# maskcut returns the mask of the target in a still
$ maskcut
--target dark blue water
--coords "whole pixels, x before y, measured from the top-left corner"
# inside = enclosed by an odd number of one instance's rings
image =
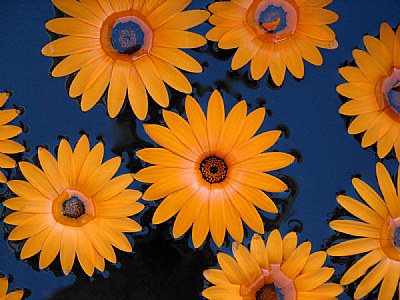
[[[267,83],[267,75],[257,83],[248,79],[248,65],[238,72],[230,72],[231,51],[218,52],[212,43],[197,50],[187,50],[205,67],[202,74],[186,74],[194,88],[194,96],[205,106],[212,89],[219,88],[229,109],[242,97],[254,108],[264,104],[270,113],[261,130],[285,129],[286,137],[282,136],[273,148],[282,151],[296,153],[299,159],[287,168],[275,173],[290,183],[291,191],[277,195],[276,201],[282,210],[277,218],[265,214],[266,229],[280,227],[283,234],[293,228],[299,231],[299,241],[311,240],[314,251],[325,249],[334,233],[327,224],[337,205],[334,195],[344,189],[351,196],[357,197],[351,185],[351,177],[358,174],[376,189],[375,171],[376,155],[372,149],[363,150],[355,138],[347,134],[344,121],[337,112],[341,102],[334,87],[343,82],[337,70],[344,61],[352,59],[351,51],[356,47],[363,48],[363,34],[378,35],[381,22],[386,21],[394,28],[399,23],[400,6],[397,0],[337,0],[328,7],[339,14],[340,20],[331,26],[336,33],[339,46],[337,50],[321,50],[324,60],[322,68],[305,63],[305,79],[298,81],[287,73],[283,87],[274,90]],[[120,172],[137,171],[141,164],[133,154],[140,148],[155,145],[145,135],[141,125],[127,108],[116,120],[108,118],[104,105],[97,105],[86,114],[81,111],[77,102],[69,98],[66,90],[67,78],[50,78],[49,73],[53,62],[51,58],[40,55],[40,49],[51,40],[43,24],[54,17],[54,9],[50,1],[38,0],[0,0],[0,90],[12,90],[14,94],[7,103],[23,107],[26,112],[17,119],[30,128],[28,132],[20,135],[17,140],[26,142],[28,150],[22,157],[26,160],[33,160],[38,145],[48,145],[51,150],[58,145],[60,135],[69,137],[72,143],[76,142],[82,130],[89,134],[92,145],[100,138],[106,143],[106,159],[121,154],[125,160]],[[9,289],[24,288],[29,289],[30,299],[144,299],[152,300],[177,299],[199,299],[204,286],[202,271],[216,264],[216,248],[208,243],[198,250],[191,249],[188,235],[177,241],[171,237],[171,221],[156,227],[149,226],[156,205],[151,202],[145,212],[136,218],[145,228],[142,234],[134,236],[134,253],[130,254],[117,251],[118,263],[106,265],[106,273],[97,273],[89,280],[76,264],[72,275],[65,276],[61,273],[58,258],[47,270],[38,270],[37,257],[26,261],[19,261],[18,244],[9,244],[5,238],[0,239],[0,272],[14,277]],[[183,96],[173,91],[172,109],[183,113]],[[159,107],[153,104],[146,122],[156,123],[161,119]],[[347,260],[338,259],[329,263],[339,269],[335,275],[341,275]],[[397,162],[393,157],[383,161],[393,175],[396,171]],[[189,8],[205,8],[210,1],[195,0]],[[212,27],[204,23],[193,30],[203,34]],[[231,240],[227,239],[222,251],[229,251]],[[339,299],[351,299],[344,293]],[[134,187],[140,189],[142,184],[135,183]],[[10,228],[3,226],[5,233]]]

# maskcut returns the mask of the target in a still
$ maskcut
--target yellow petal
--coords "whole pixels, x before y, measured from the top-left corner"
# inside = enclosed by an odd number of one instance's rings
[[[226,227],[226,223],[225,219],[226,219],[225,213],[223,196],[221,194],[224,192],[219,188],[214,188],[214,185],[211,185],[211,191],[209,205],[209,222],[211,235],[217,247],[221,247],[224,240]]]
[[[76,18],[58,18],[50,20],[46,24],[46,29],[59,34],[93,38],[98,38],[100,35],[100,28],[89,24]]]
[[[289,232],[283,239],[283,245],[282,243],[283,251],[283,260],[286,261],[296,249],[298,240],[297,238],[297,234],[294,232]]]
[[[193,168],[194,164],[193,162],[186,159],[166,149],[162,148],[147,148],[139,150],[135,153],[140,159],[149,163],[167,167],[185,168],[188,169]]]
[[[149,57],[145,56],[135,61],[135,66],[146,88],[150,95],[157,103],[163,107],[167,107],[169,103],[168,93],[165,86],[163,82],[160,78],[159,74],[157,70],[152,62]]]
[[[163,147],[189,160],[193,161],[193,162],[197,160],[198,156],[194,153],[187,147],[190,145],[184,145],[171,131],[171,130],[163,126],[155,124],[144,124],[144,128],[148,136],[157,143]]]
[[[198,142],[203,151],[203,152],[207,152],[209,149],[208,137],[207,132],[207,121],[201,108],[198,102],[191,96],[186,97],[185,107],[186,113],[190,127]]]
[[[341,232],[352,235],[360,237],[379,238],[379,228],[376,227],[366,223],[354,221],[352,220],[336,220],[329,223],[330,227],[335,230]]]
[[[215,152],[217,145],[222,128],[224,124],[225,117],[225,113],[223,100],[221,94],[216,89],[212,94],[208,103],[207,114],[207,132],[210,150]]]
[[[377,226],[375,227],[380,227],[385,220],[380,217],[377,213],[365,205],[358,201],[350,197],[343,195],[338,195],[337,198],[338,203],[348,211],[355,216],[363,221],[371,224]]]
[[[147,189],[143,195],[143,200],[157,200],[162,198],[170,194],[186,187],[192,184],[191,180],[193,180],[193,170],[184,170],[177,175],[179,176],[174,175],[163,179],[158,181],[152,185]]]
[[[270,65],[270,74],[273,81],[277,86],[281,86],[283,82],[285,75],[286,70],[286,66],[278,50],[276,45],[274,45],[275,50],[274,51]]]
[[[129,77],[128,82],[128,91],[129,101],[131,106],[134,113],[138,119],[143,120],[146,118],[148,110],[148,98],[146,89],[144,83],[141,78],[134,65],[135,64],[131,64]]]
[[[300,273],[307,261],[311,250],[311,243],[309,242],[304,242],[294,251],[282,265],[281,267],[281,271],[285,273],[289,278],[293,280]]]
[[[312,253],[308,258],[308,259],[301,272],[301,274],[304,274],[310,272],[316,271],[321,268],[324,264],[327,256],[327,253],[324,251],[319,251]]]
[[[253,278],[258,275],[259,275],[263,274],[255,259],[250,253],[248,249],[242,245],[235,241],[232,246],[232,251],[237,261],[239,266],[242,270],[242,272],[247,274],[247,277],[252,278]]]
[[[359,238],[357,239],[345,241],[335,245],[331,246],[327,251],[329,255],[334,256],[345,256],[358,254],[371,251],[379,248],[380,244],[378,239],[366,238]]]
[[[229,113],[226,119],[221,128],[216,148],[217,152],[215,153],[221,157],[225,157],[231,150],[235,144],[242,129],[246,118],[247,106],[246,101],[242,100],[242,101],[235,105]],[[219,110],[222,107],[218,107]],[[221,114],[221,120],[223,120]],[[217,132],[217,129],[214,130]]]
[[[67,56],[73,54],[81,53],[98,49],[100,49],[100,44],[98,39],[83,37],[70,36],[66,36],[55,40],[44,46],[41,51],[43,55],[52,57],[63,56]]]
[[[227,155],[226,160],[229,164],[237,164],[245,161],[256,156],[257,155],[263,152],[275,144],[281,134],[281,130],[272,130],[270,131],[264,132],[244,142],[238,147],[234,147],[232,151]],[[246,123],[243,125],[246,126]]]
[[[205,188],[200,188],[192,195],[190,199],[188,199],[180,210],[175,220],[173,228],[173,235],[175,239],[183,235],[190,227],[192,225],[199,214],[204,204],[208,201],[207,197],[209,193]]]
[[[66,226],[63,230],[62,234],[60,252],[60,258],[61,264],[64,274],[68,275],[70,272],[74,263],[75,258],[75,254],[77,242],[77,234],[75,228],[70,228]]]
[[[400,205],[395,188],[389,173],[382,163],[378,162],[376,166],[376,172],[379,185],[390,214],[393,218],[397,218],[400,214]]]
[[[353,178],[352,183],[357,192],[368,205],[376,212],[380,215],[382,219],[386,219],[388,215],[388,211],[387,207],[384,202],[378,194],[367,184],[361,180],[357,178]]]
[[[209,205],[208,196],[206,200],[206,202],[203,206],[202,209],[194,222],[192,230],[192,239],[194,247],[197,248],[201,246],[206,238],[208,234],[209,230]]]
[[[70,186],[73,187],[76,185],[77,176],[75,166],[75,161],[73,157],[73,153],[71,148],[67,140],[63,139],[60,143],[60,145],[58,149],[58,167],[60,171],[61,174],[67,179]]]
[[[57,160],[51,155],[49,151],[43,148],[38,148],[38,155],[41,166],[47,178],[55,189],[59,195],[66,190],[69,186],[68,182],[64,175],[60,173],[58,166]]]
[[[42,170],[30,163],[26,162],[20,162],[19,165],[20,168],[25,177],[32,185],[35,188],[39,191],[45,196],[50,199],[55,199],[58,195],[57,191],[54,188],[51,184]]]
[[[196,26],[202,23],[207,20],[210,14],[208,11],[204,10],[188,10],[178,13],[174,18],[163,25],[160,27],[163,29],[167,29],[186,30]]]
[[[293,39],[288,39],[288,40],[278,43],[277,44],[277,48],[279,49],[281,56],[289,71],[297,78],[302,78],[304,75],[304,65],[303,63],[301,54],[296,44]]]
[[[9,154],[13,154],[23,152],[25,151],[25,147],[20,144],[19,143],[12,140],[2,140],[4,141],[0,141],[0,153]]]
[[[357,288],[354,294],[354,298],[356,299],[360,299],[367,295],[370,291],[376,287],[383,278],[389,267],[390,263],[390,259],[386,258],[388,259],[383,260],[372,269],[364,278],[357,287]]]
[[[255,39],[244,45],[241,45],[236,52],[232,60],[231,66],[233,70],[237,70],[245,65],[255,56],[262,44],[262,43],[259,39],[255,38]]]
[[[283,249],[282,238],[280,232],[276,229],[269,234],[269,236],[266,245],[266,249],[268,256],[268,260],[270,264],[280,264],[282,263],[283,253]]]
[[[65,13],[71,16],[81,20],[92,25],[100,28],[102,24],[102,21],[98,18],[89,10],[82,4],[79,2],[72,0],[52,0],[53,4],[59,9]]]
[[[179,91],[187,94],[192,92],[192,86],[188,80],[179,70],[169,63],[163,61],[153,56],[151,59],[155,67],[159,73],[161,79],[166,83],[175,89]]]
[[[260,189],[271,192],[282,192],[288,189],[286,184],[281,180],[271,175],[256,171],[249,170],[243,169],[232,168],[228,174],[229,178],[237,182],[247,186]]]
[[[175,113],[167,110],[163,110],[162,114],[166,124],[174,135],[185,145],[193,152],[199,156],[201,155],[203,151],[201,147],[197,141],[196,137],[187,121],[185,121],[182,117]]]
[[[318,287],[330,279],[334,272],[334,268],[329,268],[325,267],[315,271],[303,274],[294,279],[294,283],[297,291],[300,291],[305,292],[310,291]]]
[[[218,253],[217,258],[220,266],[223,271],[228,279],[229,279],[231,283],[235,284],[239,284],[239,285],[251,279],[252,278],[247,277],[245,272],[244,274],[242,270],[234,259],[228,255],[223,253]]]
[[[100,73],[95,82],[83,93],[81,103],[80,102],[82,111],[87,111],[91,109],[100,99],[104,93],[109,83],[110,83],[113,66],[112,64],[105,65],[105,69]]]
[[[218,46],[222,49],[229,49],[236,48],[243,45],[248,43],[253,40],[256,36],[255,32],[249,27],[247,26],[240,26],[230,30],[219,39]]]
[[[374,37],[366,35],[363,40],[364,40],[365,47],[373,58],[378,61],[384,70],[388,72],[392,66],[392,53],[382,41]]]
[[[183,10],[189,5],[190,1],[188,0],[183,0],[172,4],[168,2],[165,2],[160,5],[155,9],[148,15],[146,17],[147,21],[151,24],[152,28],[155,29],[161,26],[169,21],[174,18],[177,14]]]
[[[251,75],[254,80],[258,80],[262,77],[263,77],[267,70],[271,62],[273,54],[274,49],[274,45],[271,43],[262,43],[257,52],[252,59],[250,67]]]
[[[108,112],[111,118],[115,118],[123,106],[126,95],[128,84],[128,76],[130,72],[130,64],[131,63],[119,60],[115,60],[111,77],[107,101]]]
[[[362,50],[356,49],[354,50],[353,51],[353,55],[355,59],[356,63],[365,76],[368,78],[371,83],[375,83],[381,78],[385,76],[387,76],[387,72],[383,68],[372,56]]]
[[[157,47],[152,47],[150,54],[164,61],[173,65],[178,68],[189,72],[200,73],[203,69],[201,65],[192,57],[186,53],[181,50],[173,48]]]
[[[159,29],[155,31],[153,42],[154,46],[162,47],[177,48],[197,48],[202,46],[206,44],[206,39],[201,35],[191,32],[173,29]]]
[[[252,238],[250,246],[251,254],[255,259],[260,267],[266,270],[267,270],[271,267],[269,265],[268,254],[267,254],[264,242],[260,236],[261,235],[255,234],[254,234]]]
[[[56,257],[60,249],[63,226],[56,223],[53,227],[46,240],[44,243],[42,250],[40,254],[39,265],[40,268],[46,268]]]

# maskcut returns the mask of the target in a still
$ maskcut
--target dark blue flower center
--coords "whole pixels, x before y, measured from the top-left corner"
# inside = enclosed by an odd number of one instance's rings
[[[287,14],[283,9],[283,8],[279,6],[270,5],[263,11],[262,11],[259,17],[259,23],[266,31],[275,33],[278,32],[286,27],[287,22],[286,20]]]
[[[72,197],[65,201],[62,205],[62,214],[67,217],[70,218],[77,219],[83,215],[85,214],[85,205],[78,197],[72,196]]]
[[[395,229],[394,233],[393,242],[394,246],[395,246],[399,248],[400,248],[400,227],[399,227]]]
[[[111,42],[114,49],[121,54],[125,54],[130,55],[136,52],[141,49],[144,44],[144,33],[141,27],[136,23],[132,21],[128,21],[126,22],[120,22],[115,25],[112,29],[111,36]]]
[[[387,98],[390,106],[399,114],[400,114],[400,86],[398,87],[396,87],[396,86],[400,81],[399,81],[394,85],[395,87],[388,91],[387,94]]]

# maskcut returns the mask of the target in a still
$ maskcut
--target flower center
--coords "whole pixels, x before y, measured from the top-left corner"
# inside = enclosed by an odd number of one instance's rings
[[[262,272],[250,281],[240,285],[240,293],[241,297],[245,300],[291,300],[297,300],[297,291],[294,284],[293,280],[280,270],[280,264],[270,264],[270,270],[261,269]]]
[[[140,50],[144,44],[144,32],[140,26],[140,25],[130,20],[126,22],[119,22],[114,25],[111,32],[111,42],[114,49],[121,54],[125,54],[130,55]]]
[[[85,205],[78,197],[74,196],[71,197],[62,204],[62,214],[67,217],[70,218],[77,219],[83,215],[85,214]]]
[[[246,18],[248,24],[253,30],[260,40],[266,43],[275,43],[283,41],[291,37],[296,31],[298,20],[298,11],[297,13],[298,4],[293,0],[284,0],[280,1],[272,0],[254,0],[250,6],[247,13]]]
[[[381,79],[377,84],[375,88],[375,93],[379,104],[382,109],[389,105],[396,114],[400,115],[400,70],[395,68],[389,73],[389,76]]]
[[[101,27],[100,34],[100,42],[102,49],[107,56],[114,60],[119,60],[128,62],[132,62],[145,56],[149,55],[153,41],[153,32],[149,26],[145,17],[138,11],[130,10],[113,13],[105,19]]]
[[[264,284],[266,285],[262,286],[260,290],[256,292],[256,300],[279,300],[284,299],[284,297],[281,291],[277,290],[277,289],[274,284]]]
[[[395,247],[400,248],[400,227],[397,227],[394,232],[393,241],[394,246],[397,246]]]
[[[263,11],[262,11],[259,17],[259,23],[267,32],[271,32],[271,33],[280,31],[286,27],[286,17],[287,13],[283,10],[283,8],[279,6],[270,5]]]
[[[203,178],[205,180],[209,183],[219,183],[223,181],[226,177],[227,175],[228,168],[224,160],[218,157],[214,156],[210,156],[206,158],[200,163],[200,171]]]

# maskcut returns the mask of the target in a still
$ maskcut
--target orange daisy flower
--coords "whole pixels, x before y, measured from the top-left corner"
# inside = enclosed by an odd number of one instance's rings
[[[8,187],[18,196],[4,201],[5,206],[16,211],[5,218],[4,222],[13,225],[17,225],[11,232],[8,239],[13,241],[27,239],[20,254],[21,259],[26,259],[40,252],[39,268],[46,268],[56,257],[60,253],[61,266],[65,274],[69,273],[73,266],[76,254],[82,268],[90,277],[96,268],[103,272],[105,265],[104,258],[111,262],[116,263],[116,257],[112,246],[127,252],[131,252],[132,248],[128,240],[123,233],[141,231],[141,226],[128,217],[139,212],[143,209],[143,205],[135,201],[142,195],[139,191],[127,189],[133,180],[132,174],[126,174],[113,178],[121,163],[121,157],[116,157],[102,163],[104,152],[104,144],[98,143],[91,151],[88,139],[85,135],[78,142],[73,151],[66,140],[62,140],[58,147],[58,161],[45,148],[39,148],[38,155],[42,170],[28,162],[20,162],[19,166],[27,181],[21,180],[11,180],[7,182]]]
[[[282,132],[278,130],[267,131],[253,137],[262,124],[265,114],[265,108],[259,108],[247,116],[247,103],[243,100],[235,105],[226,118],[223,100],[219,91],[214,91],[210,98],[206,117],[196,100],[187,95],[185,106],[188,122],[175,113],[164,110],[163,116],[168,128],[159,125],[149,124],[144,125],[145,130],[152,139],[163,147],[138,150],[137,156],[147,162],[155,165],[140,170],[134,177],[139,181],[153,183],[143,195],[143,200],[156,200],[166,197],[157,209],[153,218],[153,224],[163,223],[178,212],[173,229],[174,238],[181,237],[193,224],[192,239],[195,247],[199,247],[205,239],[209,230],[217,246],[222,246],[226,229],[236,241],[242,241],[244,235],[242,221],[246,222],[255,232],[264,233],[264,226],[262,220],[254,205],[268,212],[277,213],[277,209],[273,201],[262,191],[281,192],[287,189],[287,185],[279,179],[264,172],[280,169],[294,162],[294,157],[289,154],[278,152],[262,153],[274,145]]]
[[[338,44],[335,38],[335,33],[326,25],[336,22],[338,18],[337,14],[323,8],[334,0],[322,1],[316,0],[233,0],[224,2],[216,2],[210,5],[209,9],[213,14],[208,21],[215,26],[206,35],[207,39],[218,42],[218,47],[222,49],[229,49],[238,48],[233,57],[231,66],[233,70],[239,69],[251,61],[250,72],[253,79],[258,80],[265,74],[268,68],[275,84],[279,86],[283,83],[286,67],[296,77],[301,79],[304,75],[304,68],[303,59],[315,65],[321,65],[323,61],[322,57],[317,47],[329,49],[337,48]]]
[[[0,110],[0,168],[15,168],[16,164],[15,160],[5,154],[13,154],[18,153],[26,151],[25,150],[24,146],[23,146],[17,142],[10,140],[18,135],[22,132],[22,128],[19,126],[9,125],[8,123],[16,118],[20,113],[18,109],[9,109],[5,110]],[[3,107],[5,103],[8,99],[10,95],[8,92],[0,93],[0,107]],[[7,180],[3,173],[0,172],[0,182],[3,183],[7,181]]]
[[[368,35],[364,36],[364,42],[367,52],[357,49],[353,50],[353,56],[358,67],[347,66],[339,69],[340,75],[349,82],[342,84],[337,87],[337,92],[351,100],[342,105],[339,111],[342,115],[355,116],[348,129],[348,134],[357,134],[365,132],[362,138],[361,145],[364,148],[377,142],[377,153],[380,159],[384,157],[394,148],[398,160],[400,160],[400,90],[399,86],[400,78],[400,29],[397,29],[396,34],[388,24],[382,23],[380,30],[380,39]]]
[[[113,118],[120,112],[127,94],[134,113],[141,121],[145,118],[148,110],[147,93],[162,107],[168,107],[169,97],[164,82],[180,92],[191,93],[192,88],[188,80],[177,68],[191,72],[202,72],[202,66],[190,56],[177,48],[195,48],[204,45],[206,41],[205,37],[185,30],[197,26],[209,17],[208,11],[200,10],[182,11],[190,4],[191,0],[80,0],[52,0],[53,4],[70,17],[53,19],[46,23],[46,29],[66,36],[51,42],[42,49],[42,53],[47,56],[68,56],[52,70],[52,76],[59,77],[79,71],[71,84],[69,95],[74,98],[82,95],[81,107],[83,111],[88,111],[96,104],[108,86],[107,106],[109,115]]]
[[[338,284],[325,282],[330,279],[334,272],[334,268],[323,267],[327,255],[323,250],[311,254],[311,242],[304,242],[297,247],[297,235],[293,231],[282,238],[278,230],[272,230],[265,245],[260,235],[255,234],[251,240],[250,251],[242,245],[235,242],[231,248],[235,259],[225,253],[218,253],[217,259],[222,270],[210,269],[204,272],[205,278],[215,285],[204,290],[202,294],[208,299],[215,300],[276,300],[280,299],[291,300],[302,300],[335,299],[344,289]]]
[[[376,287],[382,281],[379,292],[378,300],[388,300],[392,299],[400,282],[400,208],[399,193],[395,188],[390,175],[382,163],[376,163],[376,173],[383,200],[368,184],[357,178],[353,178],[352,184],[365,203],[344,195],[338,195],[337,202],[355,217],[363,222],[352,220],[337,220],[330,222],[331,228],[357,238],[337,244],[326,250],[330,256],[346,256],[366,253],[361,259],[351,266],[341,278],[341,285],[350,284],[365,274],[368,273],[358,285],[354,295],[354,299],[361,299]],[[400,185],[400,176],[398,176],[397,189]]]
[[[24,292],[23,290],[16,290],[11,292],[7,294],[8,286],[8,279],[4,277],[2,278],[0,278],[0,299],[5,300],[19,300],[23,298]]]

